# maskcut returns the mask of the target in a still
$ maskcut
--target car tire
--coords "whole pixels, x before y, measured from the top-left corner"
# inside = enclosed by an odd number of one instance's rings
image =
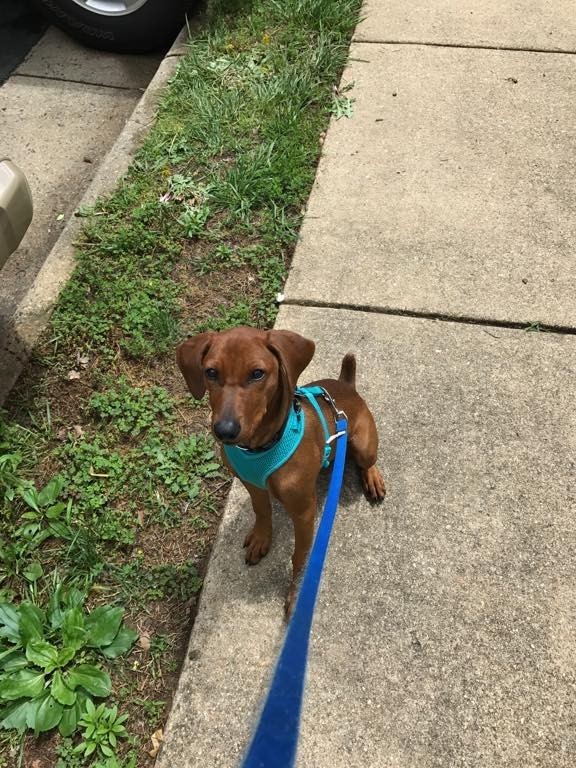
[[[97,8],[106,9],[107,0],[102,0],[91,9],[85,0],[36,0],[48,20],[84,44],[98,49],[125,53],[147,53],[165,48],[170,45],[178,31],[185,22],[185,5],[190,6],[183,0],[145,0],[133,9],[121,14],[104,12]]]

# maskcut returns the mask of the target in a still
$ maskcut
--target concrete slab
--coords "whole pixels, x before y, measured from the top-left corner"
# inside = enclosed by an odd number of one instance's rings
[[[28,262],[33,268],[22,270],[22,284],[0,292],[0,405],[16,381],[37,341],[47,325],[60,292],[72,273],[75,263],[76,243],[80,235],[83,224],[83,219],[71,216],[65,224],[66,218],[57,224],[64,227],[37,272],[39,257],[36,250],[31,249]],[[148,132],[153,121],[159,101],[169,80],[176,71],[179,61],[178,55],[165,58],[103,161],[98,167],[93,179],[86,190],[79,187],[77,205],[92,206],[100,196],[108,195],[116,188],[118,181],[125,173]],[[13,312],[16,291],[25,294]],[[119,94],[123,100],[128,92],[109,90],[110,94]],[[2,298],[6,305],[2,311]],[[23,248],[27,247],[25,238]],[[17,253],[12,258],[19,258]]]
[[[408,3],[403,0],[366,0],[363,9],[365,19],[356,30],[355,40],[388,42],[397,41],[427,42],[437,44],[502,47],[510,48],[576,51],[576,17],[572,0],[548,0],[542,3],[531,0],[457,0],[418,0]]]
[[[576,545],[574,463],[576,432],[572,393],[576,366],[576,339],[572,336],[530,333],[359,312],[283,306],[277,326],[302,332],[317,341],[317,354],[304,379],[337,372],[342,354],[354,349],[359,361],[359,387],[374,411],[381,435],[381,463],[389,489],[385,504],[375,508],[362,499],[356,474],[349,469],[325,574],[314,629],[298,766],[302,768],[468,768],[474,766],[568,768],[576,763],[575,717],[576,587],[573,553]],[[282,596],[286,586],[290,531],[284,516],[271,554],[256,569],[244,567],[241,543],[250,518],[245,493],[236,486],[230,498],[212,558],[191,643],[157,768],[230,768],[243,751],[265,689],[282,632]]]
[[[117,90],[44,79],[13,77],[2,88],[2,104],[0,114],[0,144],[2,151],[19,165],[27,175],[34,199],[34,216],[32,224],[19,249],[4,266],[0,283],[0,317],[11,318],[15,308],[31,285],[49,250],[58,237],[86,187],[94,176],[100,162],[117,137],[141,95],[138,91]]]
[[[89,49],[76,42],[57,28],[51,27],[36,46],[30,52],[26,59],[16,70],[16,74],[35,77],[49,78],[112,87],[134,89],[144,89],[152,78],[162,59],[162,55],[150,55],[142,56],[117,54]]]
[[[572,327],[576,322],[576,192],[573,163],[576,153],[573,108],[576,92],[573,57],[567,55],[393,45],[354,44],[344,81],[356,83],[349,95],[355,99],[353,118],[332,121],[286,290],[288,300],[337,303],[527,323],[533,321]]]

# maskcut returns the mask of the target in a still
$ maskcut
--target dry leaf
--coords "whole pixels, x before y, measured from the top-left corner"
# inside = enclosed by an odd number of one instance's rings
[[[84,437],[85,432],[84,431],[82,426],[77,424],[78,425],[74,425],[73,429],[76,436],[80,438]]]
[[[88,366],[89,362],[89,356],[87,355],[82,355],[78,354],[77,357],[77,362],[82,368],[86,368]]]
[[[148,651],[150,648],[151,643],[151,639],[149,635],[145,633],[140,633],[139,638],[139,644],[143,650]]]
[[[68,374],[67,376],[68,380],[75,380],[80,379],[81,375],[80,372],[79,372],[75,370],[71,370]]]
[[[137,512],[137,516],[138,522],[140,526],[144,526],[144,510],[140,508]]]
[[[152,749],[148,753],[152,758],[156,757],[160,748],[163,738],[163,729],[160,728],[151,735]]]
[[[90,467],[89,471],[89,475],[93,477],[103,478],[107,478],[110,477],[110,473],[98,473],[94,471],[93,467]]]

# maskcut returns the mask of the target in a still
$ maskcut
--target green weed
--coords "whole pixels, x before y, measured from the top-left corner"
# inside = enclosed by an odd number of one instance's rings
[[[211,214],[211,210],[209,206],[205,204],[197,205],[187,203],[178,220],[188,238],[197,237],[201,235]]]
[[[166,702],[162,700],[137,699],[134,700],[134,704],[143,710],[147,719],[149,727],[154,728],[160,720],[166,706]]]
[[[93,394],[88,402],[88,406],[96,417],[109,425],[123,435],[134,437],[145,431],[152,429],[157,429],[160,421],[165,425],[172,423],[174,419],[174,401],[162,387],[153,387],[148,389],[138,388],[130,386],[125,379],[120,379],[116,385],[102,392]]]
[[[535,322],[530,322],[523,330],[527,332],[540,332],[541,330],[541,323],[538,321],[533,321]]]
[[[127,738],[128,734],[124,725],[128,715],[118,715],[118,710],[116,706],[109,708],[102,702],[97,708],[91,700],[87,700],[85,712],[77,724],[83,729],[80,743],[76,746],[74,751],[80,753],[86,758],[95,753],[106,758],[115,758],[118,740]]]
[[[86,711],[93,711],[92,697],[105,698],[111,693],[111,678],[100,666],[92,662],[92,656],[100,654],[112,660],[128,651],[138,635],[122,624],[124,610],[118,607],[101,606],[88,613],[83,612],[84,596],[75,589],[65,594],[59,585],[53,592],[46,612],[30,602],[23,602],[16,606],[9,603],[0,603],[0,728],[19,730],[31,729],[36,735],[58,727],[60,734],[66,737],[72,734]]]
[[[240,301],[230,306],[220,305],[215,309],[215,314],[208,319],[195,325],[192,330],[192,333],[200,333],[207,330],[222,331],[241,325],[252,325],[252,309],[249,303],[245,301]]]
[[[33,483],[16,476],[13,487],[5,493],[4,508],[4,524],[0,537],[0,583],[8,584],[16,581],[20,577],[26,580],[30,589],[34,589],[35,584],[44,574],[44,569],[39,557],[38,550],[46,540],[53,538],[69,541],[74,537],[75,533],[71,520],[72,516],[72,504],[60,500],[64,482],[62,477],[56,476],[39,492]]]
[[[221,466],[216,457],[214,445],[211,439],[203,435],[191,435],[176,441],[171,447],[158,439],[152,438],[142,445],[138,453],[141,460],[141,480],[148,480],[153,488],[160,484],[168,493],[182,496],[190,501],[198,497],[201,479],[213,479],[221,476]]]
[[[75,751],[73,741],[69,738],[65,738],[60,741],[56,748],[56,752],[58,759],[55,768],[82,768],[85,764],[83,757]]]
[[[110,565],[108,570],[113,580],[117,583],[122,595],[123,601],[130,604],[142,605],[148,602],[172,598],[184,601],[188,600],[199,592],[202,585],[202,581],[198,574],[196,566],[191,560],[179,565],[161,565],[149,567],[145,567],[141,556],[136,556],[133,560],[123,565]]]
[[[157,659],[171,649],[172,644],[167,636],[163,634],[156,634],[152,636],[150,643],[150,652],[153,657]]]

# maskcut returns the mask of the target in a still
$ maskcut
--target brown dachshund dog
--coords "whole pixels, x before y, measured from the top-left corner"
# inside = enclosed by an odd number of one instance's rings
[[[221,333],[206,332],[188,339],[177,348],[177,362],[191,392],[198,400],[208,390],[212,414],[212,429],[219,442],[255,449],[271,443],[282,430],[294,400],[294,392],[299,376],[311,361],[315,350],[315,343],[293,332],[280,330],[264,331],[247,327],[241,327]],[[325,437],[319,417],[304,397],[301,404],[305,412],[305,430],[302,442],[288,461],[270,475],[266,490],[244,482],[252,502],[256,522],[244,542],[247,564],[255,564],[269,552],[272,536],[271,495],[284,506],[294,524],[295,544],[292,560],[293,576],[286,604],[287,614],[291,611],[297,583],[312,543],[317,506],[316,480],[322,465]],[[337,405],[348,416],[349,450],[360,469],[364,490],[373,500],[382,500],[385,494],[384,480],[376,467],[378,436],[372,413],[355,389],[355,357],[349,353],[343,360],[339,379],[324,379],[312,383],[326,389]],[[331,434],[335,431],[333,413],[328,403],[318,398]],[[223,462],[234,473],[223,452]]]

